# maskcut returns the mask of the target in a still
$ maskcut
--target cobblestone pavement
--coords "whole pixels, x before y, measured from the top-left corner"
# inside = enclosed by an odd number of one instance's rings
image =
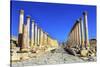
[[[32,59],[23,61],[21,62],[17,62],[12,64],[12,67],[20,67],[29,66],[40,65],[44,65],[57,64],[63,64],[70,63],[74,63],[87,62],[79,57],[75,56],[69,54],[60,47],[57,49],[53,52],[48,52],[38,57],[33,57]]]

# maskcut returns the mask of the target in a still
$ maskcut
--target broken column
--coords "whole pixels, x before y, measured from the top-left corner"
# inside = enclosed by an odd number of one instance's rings
[[[87,16],[87,12],[83,12],[84,20],[84,26],[85,38],[85,47],[87,48],[89,44],[88,35],[88,23]]]
[[[24,10],[20,10],[19,23],[19,27],[18,40],[18,48],[19,46],[21,51],[23,39],[23,30],[24,18]]]
[[[31,48],[33,48],[35,44],[35,25],[34,20],[32,20],[32,24],[31,35]]]
[[[23,34],[23,43],[21,51],[28,51],[27,38],[28,30],[27,29],[27,25],[24,25],[24,28],[23,31],[24,29]]]
[[[30,47],[30,16],[27,16],[27,33],[28,31],[27,36],[27,43],[29,49]]]

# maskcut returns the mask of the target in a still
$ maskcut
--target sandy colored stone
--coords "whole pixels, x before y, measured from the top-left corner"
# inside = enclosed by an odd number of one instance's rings
[[[22,53],[20,58],[22,59],[20,60],[28,60],[29,58],[28,53]]]
[[[20,61],[20,57],[17,53],[13,53],[11,57],[11,61]]]
[[[83,50],[80,51],[80,55],[83,57],[86,57],[88,54],[88,50],[83,49]]]

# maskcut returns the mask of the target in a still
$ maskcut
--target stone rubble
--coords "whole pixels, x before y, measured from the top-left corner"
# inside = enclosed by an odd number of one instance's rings
[[[22,67],[27,66],[40,65],[44,65],[57,64],[71,63],[76,63],[77,62],[78,63],[87,61],[96,61],[96,59],[97,58],[92,59],[94,58],[86,58],[86,59],[83,57],[84,58],[80,57],[82,58],[68,54],[63,48],[60,47],[53,52],[48,52],[41,54],[37,54],[32,57],[30,58],[32,59],[22,61],[20,62],[12,63],[12,67]],[[95,60],[94,60],[94,59],[95,59]]]

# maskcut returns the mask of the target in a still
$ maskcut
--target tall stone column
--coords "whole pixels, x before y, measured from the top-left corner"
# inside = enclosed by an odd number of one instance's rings
[[[35,25],[34,20],[32,20],[32,24],[31,35],[31,48],[33,48],[35,44]]]
[[[42,47],[43,43],[43,32],[41,28],[40,30],[40,47]]]
[[[79,46],[81,46],[81,32],[80,25],[80,21],[78,24],[78,36],[79,42]]]
[[[84,30],[83,25],[82,18],[80,18],[80,22],[81,34],[81,43],[83,49],[84,47]]]
[[[27,31],[28,29],[27,38],[27,43],[29,49],[30,47],[30,16],[27,16]]]
[[[37,46],[37,38],[38,40],[37,35],[37,24],[35,24],[35,46]]]
[[[27,51],[28,47],[27,42],[27,36],[28,32],[27,27],[28,26],[24,25],[24,27],[23,31],[24,29],[23,34],[23,43],[21,51]]]
[[[74,46],[74,39],[75,41],[74,36],[74,30],[72,30],[72,40],[71,38],[72,42],[72,46]],[[69,39],[69,41],[70,41],[70,40]]]
[[[88,23],[87,16],[87,12],[83,12],[84,20],[84,26],[85,38],[85,47],[87,48],[89,44],[88,35]]]
[[[39,28],[39,46],[41,49],[41,28]]]
[[[22,47],[23,37],[23,30],[24,18],[24,10],[20,10],[19,21],[19,27],[18,40],[18,48],[19,46],[21,50]]]
[[[74,47],[76,44],[76,28],[74,28]]]
[[[76,23],[76,45],[78,45],[78,28]],[[78,22],[78,21],[77,20],[77,22]]]
[[[37,37],[38,35],[37,39],[38,37],[38,43],[37,43],[39,47],[40,45],[40,28],[38,27],[37,33],[38,31]]]

